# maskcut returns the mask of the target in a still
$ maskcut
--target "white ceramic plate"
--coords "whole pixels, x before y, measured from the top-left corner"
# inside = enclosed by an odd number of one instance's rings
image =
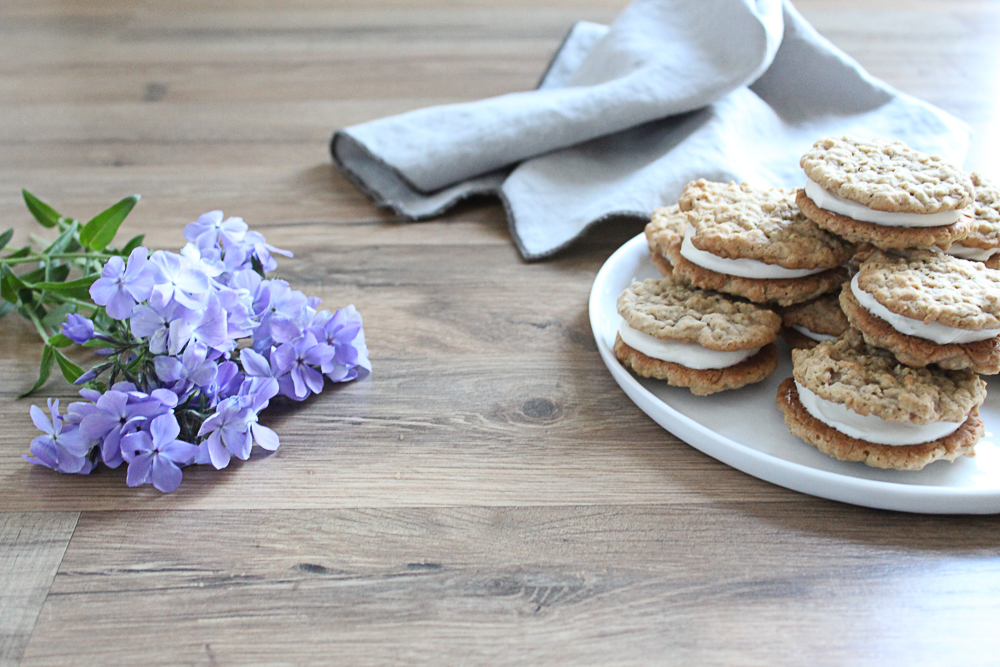
[[[636,377],[616,360],[613,350],[614,339],[621,320],[616,308],[617,296],[634,281],[661,276],[650,262],[645,236],[638,235],[613,254],[598,273],[591,292],[589,310],[592,327],[601,356],[616,381],[637,406],[667,430],[709,456],[760,479],[807,494],[868,507],[911,512],[973,514],[1000,513],[1000,448],[993,434],[1000,431],[1000,384],[995,377],[988,379],[989,396],[980,411],[986,427],[986,437],[977,445],[974,459],[962,458],[954,463],[938,461],[917,472],[879,470],[860,463],[848,463],[834,460],[790,434],[776,405],[777,386],[792,373],[788,347],[779,341],[780,360],[777,372],[765,382],[707,397],[694,397],[687,389],[671,387],[664,382]]]

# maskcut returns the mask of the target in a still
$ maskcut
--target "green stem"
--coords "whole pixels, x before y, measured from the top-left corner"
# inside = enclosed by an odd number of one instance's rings
[[[101,259],[105,260],[110,259],[113,255],[109,253],[59,253],[48,255],[38,253],[23,257],[15,258],[0,258],[0,263],[11,265],[44,261],[48,259],[68,259],[72,260],[79,259]]]
[[[35,326],[44,343],[48,344],[48,342],[50,335],[45,329],[42,323],[35,313],[31,312],[30,309],[23,309],[28,313],[29,317]]]

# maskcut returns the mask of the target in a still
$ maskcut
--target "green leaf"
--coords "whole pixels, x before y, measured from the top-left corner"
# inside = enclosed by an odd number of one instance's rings
[[[0,234],[0,250],[3,250],[13,237],[13,228],[6,230],[3,234]]]
[[[73,344],[73,341],[63,334],[59,333],[61,334],[56,334],[50,337],[48,341],[49,344],[57,348],[62,348],[67,347]]]
[[[43,252],[43,254],[57,254],[65,252],[70,244],[74,239],[74,235],[79,227],[79,223],[75,221],[60,234]]]
[[[15,305],[5,300],[0,301],[0,319],[15,309]]]
[[[39,378],[33,386],[27,391],[21,394],[19,398],[25,397],[37,391],[48,379],[55,359],[55,348],[50,345],[46,345],[43,349],[40,366]]]
[[[27,207],[39,223],[48,228],[55,227],[61,219],[66,219],[54,209],[37,198],[26,190],[22,189],[22,193]]]
[[[71,384],[75,382],[83,373],[83,369],[67,358],[59,351],[53,347],[53,352],[65,379]]]
[[[6,259],[11,259],[22,258],[28,256],[31,252],[31,246],[25,246],[11,253]]]
[[[80,241],[83,245],[96,251],[101,251],[112,241],[119,227],[135,205],[139,199],[139,195],[133,195],[118,202],[96,216],[85,224],[80,233]]]
[[[70,297],[81,299],[89,299],[89,287],[100,277],[96,274],[67,282],[42,282],[29,284],[32,288]]]
[[[44,282],[46,277],[46,272],[44,267],[39,268],[19,276],[20,281],[26,285],[41,284],[62,283],[69,274],[70,270],[70,266],[64,264],[52,268],[50,272],[50,281]],[[100,277],[95,274],[92,278]]]
[[[144,238],[144,234],[141,234],[134,237],[121,249],[120,254],[124,256],[128,256],[134,249],[142,245]]]
[[[18,277],[5,265],[0,268],[0,296],[6,301],[12,303],[18,303],[17,291],[24,286]]]

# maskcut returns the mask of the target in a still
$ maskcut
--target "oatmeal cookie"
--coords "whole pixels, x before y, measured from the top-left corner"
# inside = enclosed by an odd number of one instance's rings
[[[726,259],[750,259],[788,269],[831,269],[843,264],[854,254],[852,245],[820,228],[799,211],[794,199],[794,191],[775,188],[763,189],[732,183],[725,185],[702,180],[689,183],[681,197],[679,208],[687,211],[688,220],[695,230],[690,240],[695,248]]]
[[[836,291],[831,292],[811,301],[783,308],[779,312],[782,318],[781,336],[794,348],[814,348],[820,341],[811,338],[795,327],[800,327],[816,334],[837,337],[844,333],[849,326],[848,320],[841,309]]]
[[[968,176],[959,168],[938,157],[919,152],[898,141],[843,136],[822,138],[801,158],[800,163],[808,178],[829,192],[877,211],[924,214],[929,214],[964,208],[973,201],[973,185]]]
[[[982,404],[986,395],[985,383],[973,372],[966,370],[957,371],[910,367],[900,364],[890,352],[866,344],[860,332],[850,329],[837,339],[825,342],[810,350],[793,350],[793,375],[795,380],[822,399],[843,405],[860,415],[875,415],[886,421],[924,425],[936,422],[964,422],[971,410]]]
[[[764,380],[776,370],[778,360],[777,349],[773,343],[764,346],[758,353],[738,364],[720,369],[692,369],[679,364],[651,358],[624,343],[619,334],[616,338],[614,349],[616,356],[626,368],[630,368],[639,376],[668,381],[669,385],[689,388],[694,395],[703,396],[727,390],[737,389]]]
[[[936,251],[913,250],[905,253],[887,253],[876,250],[869,253],[861,265],[857,278],[859,287],[892,313],[927,323],[935,322],[946,326],[969,331],[978,331],[1000,328],[1000,272],[988,268],[981,263],[961,259]]]
[[[988,180],[975,172],[969,175],[975,189],[975,200],[967,210],[971,216],[969,233],[959,242],[962,246],[984,250],[991,250],[1000,247],[1000,190]]]
[[[618,297],[617,306],[619,313],[633,329],[660,339],[694,343],[709,350],[726,351],[744,350],[763,346],[775,340],[781,323],[780,317],[771,310],[743,301],[734,300],[724,295],[692,288],[667,278],[657,280],[651,279],[634,283]]]
[[[1000,374],[1000,336],[970,343],[939,344],[929,340],[899,332],[884,320],[872,314],[857,301],[848,283],[844,287],[840,295],[841,306],[851,325],[860,331],[868,344],[889,350],[900,362],[909,366],[923,367],[932,363],[949,370],[969,369],[980,374]]]
[[[720,273],[694,264],[680,254],[681,240],[675,240],[666,250],[666,255],[672,266],[672,276],[676,279],[700,288],[714,290],[742,297],[756,303],[775,303],[782,306],[786,306],[810,300],[828,292],[838,289],[847,278],[847,271],[843,266],[800,278],[780,279],[763,279],[747,278]]]
[[[972,229],[972,217],[964,213],[957,222],[949,225],[926,227],[888,226],[858,220],[818,207],[801,188],[796,194],[796,203],[803,214],[820,227],[853,243],[869,243],[884,250],[899,250],[913,248],[947,247],[952,243],[964,239]]]
[[[777,403],[792,434],[831,457],[844,461],[857,461],[876,468],[904,470],[920,470],[933,461],[942,460],[953,461],[961,456],[974,457],[974,447],[984,433],[984,426],[979,416],[978,409],[974,407],[960,428],[949,435],[933,441],[916,445],[894,446],[873,443],[851,437],[835,429],[812,416],[800,402],[793,378],[787,378],[778,388]]]

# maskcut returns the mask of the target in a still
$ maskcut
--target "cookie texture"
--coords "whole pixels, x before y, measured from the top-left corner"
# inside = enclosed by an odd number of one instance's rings
[[[1000,247],[1000,190],[987,179],[975,172],[969,175],[975,189],[975,199],[968,210],[971,215],[970,232],[960,241],[963,246],[988,250]]]
[[[847,278],[847,271],[843,266],[800,278],[786,279],[755,279],[729,275],[710,270],[690,262],[680,254],[681,240],[675,240],[666,250],[666,256],[672,266],[672,277],[696,287],[718,291],[742,297],[756,303],[774,303],[782,306],[786,306],[810,300],[828,292],[838,289]]]
[[[775,340],[781,324],[780,317],[771,310],[742,301],[734,300],[724,295],[693,288],[667,278],[657,280],[651,279],[634,283],[621,294],[617,301],[618,312],[632,328],[660,339],[694,343],[711,350],[734,351],[761,347]]]
[[[974,447],[984,434],[984,426],[978,412],[978,408],[974,408],[959,428],[948,436],[926,443],[904,446],[892,446],[873,443],[851,437],[842,433],[813,417],[800,402],[793,378],[787,378],[778,388],[777,403],[792,434],[826,454],[841,461],[861,462],[872,467],[910,471],[919,470],[937,460],[953,461],[961,456],[974,457]]]
[[[727,390],[737,389],[763,380],[772,375],[777,367],[778,357],[776,346],[772,343],[765,346],[755,355],[736,365],[720,369],[696,370],[674,363],[651,358],[624,343],[618,335],[614,345],[615,355],[623,365],[643,377],[667,381],[669,385],[689,388],[694,395],[703,396]]]
[[[941,252],[917,250],[901,253],[888,253],[876,250],[869,253],[861,264],[857,277],[859,287],[892,313],[927,323],[936,322],[946,326],[972,331],[1000,328],[1000,272],[987,268],[983,263],[960,259]]]
[[[783,308],[779,312],[784,327],[801,326],[815,333],[835,336],[839,336],[848,329],[849,323],[841,308],[837,292],[832,292],[811,301]]]
[[[947,370],[969,369],[977,373],[990,375],[1000,373],[1000,336],[981,341],[961,344],[938,344],[932,341],[901,333],[884,320],[872,314],[857,301],[848,283],[840,294],[841,306],[851,325],[861,332],[866,342],[870,345],[887,349],[902,363],[909,366],[923,367],[933,363]]]
[[[700,179],[687,185],[681,197],[679,208],[687,211],[688,220],[695,230],[690,241],[697,249],[728,259],[746,258],[789,269],[830,269],[845,263],[854,252],[851,244],[819,227],[801,212],[795,202],[795,191],[776,188],[763,189],[732,183],[725,185]]]
[[[974,407],[981,405],[986,395],[985,383],[972,371],[914,368],[900,364],[889,351],[866,344],[861,333],[854,329],[850,329],[838,339],[824,342],[810,350],[792,350],[793,374],[796,381],[825,400],[840,404],[862,415],[875,415],[887,421],[908,422],[921,425],[942,421],[963,422]]]
[[[688,225],[687,214],[681,211],[679,205],[658,208],[653,213],[650,221],[646,226],[644,231],[652,254],[663,254],[663,250],[676,238],[682,238]]]
[[[796,203],[803,213],[820,227],[847,240],[857,244],[869,243],[884,250],[899,250],[914,248],[948,247],[951,243],[964,239],[972,229],[972,215],[964,215],[956,222],[950,225],[927,227],[909,227],[880,225],[847,217],[819,207],[800,188],[796,196]]]
[[[964,171],[941,158],[917,151],[900,142],[881,139],[866,139],[850,136],[820,138],[799,162],[808,177],[827,191],[877,211],[927,214],[960,209],[970,204],[973,199],[973,184]]]

